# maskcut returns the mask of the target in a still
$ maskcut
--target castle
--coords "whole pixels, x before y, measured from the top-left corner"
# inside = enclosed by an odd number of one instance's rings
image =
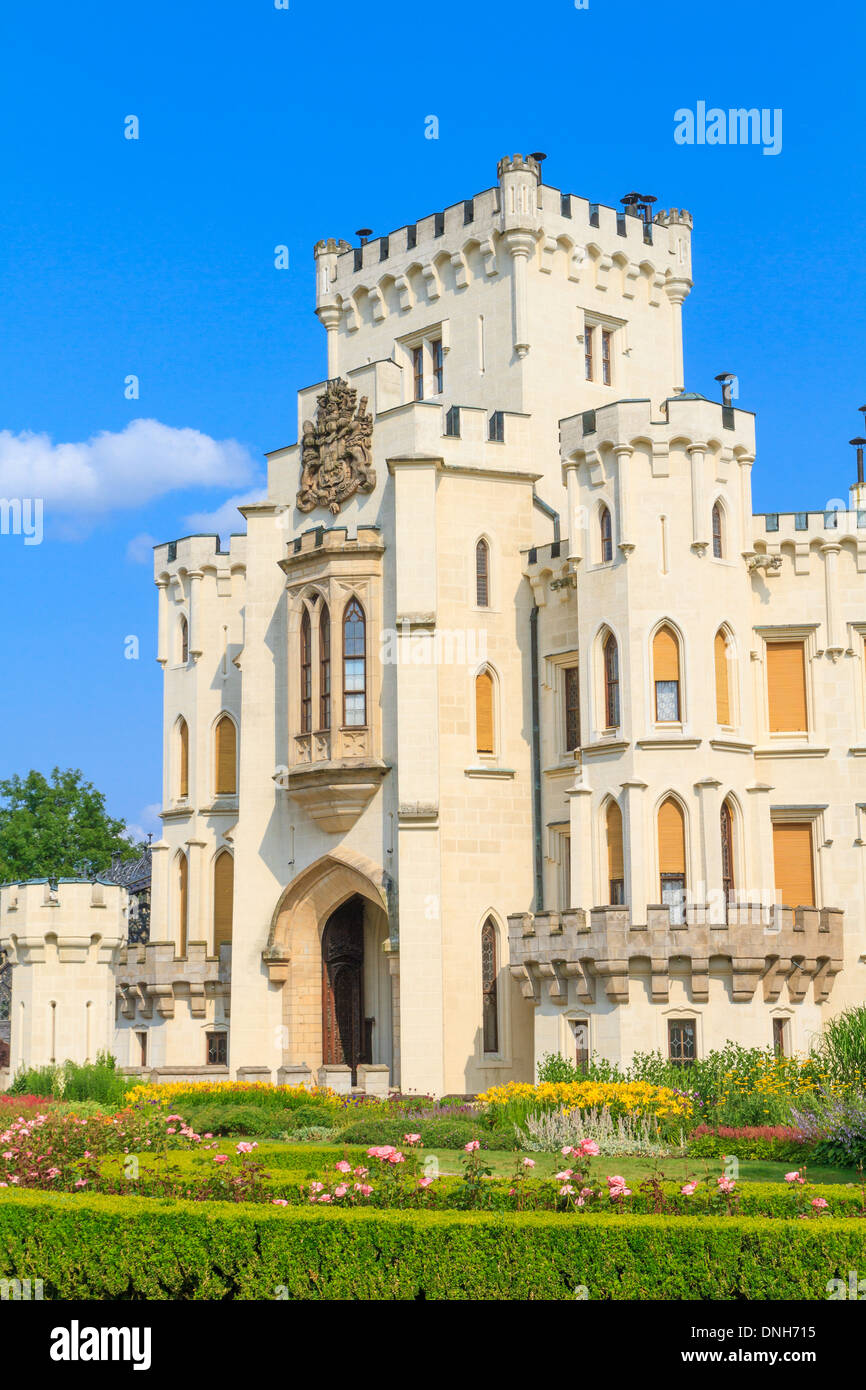
[[[684,391],[681,310],[691,288],[691,215],[626,198],[624,213],[548,187],[537,155],[502,158],[494,187],[384,236],[316,245],[316,312],[327,333],[327,378],[298,393],[298,441],[268,454],[268,500],[242,508],[248,528],[223,550],[215,537],[194,535],[155,548],[159,649],[164,675],[163,837],[154,844],[150,941],[128,944],[121,888],[105,883],[18,884],[0,893],[0,939],[13,963],[12,1067],[111,1049],[123,1066],[141,1075],[321,1079],[341,1090],[471,1093],[507,1079],[530,1079],[545,1052],[623,1060],[656,1047],[683,1064],[728,1041],[804,1052],[828,1015],[865,996],[866,493],[855,485],[848,506],[786,515],[753,515],[754,422],[725,385],[721,403]]]

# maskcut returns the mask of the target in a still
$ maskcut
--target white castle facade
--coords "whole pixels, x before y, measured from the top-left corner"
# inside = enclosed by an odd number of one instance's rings
[[[692,286],[690,214],[624,215],[546,186],[534,156],[501,160],[495,187],[381,238],[316,245],[316,312],[327,333],[327,378],[298,393],[298,442],[269,454],[268,501],[243,508],[247,530],[226,548],[200,534],[156,547],[160,659],[165,674],[163,836],[154,846],[150,943],[125,945],[121,889],[103,884],[16,885],[0,893],[0,939],[13,963],[12,1067],[111,1048],[123,1066],[160,1075],[212,1074],[464,1094],[510,1079],[531,1079],[544,1052],[622,1060],[655,1047],[683,1062],[727,1041],[804,1052],[826,1017],[866,995],[866,492],[829,511],[753,515],[754,417],[684,390],[681,308]]]

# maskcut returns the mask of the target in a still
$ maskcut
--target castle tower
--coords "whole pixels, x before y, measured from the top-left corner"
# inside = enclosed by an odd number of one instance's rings
[[[108,882],[60,879],[55,890],[46,879],[4,886],[0,893],[0,947],[7,952],[12,969],[11,1040],[10,1073],[13,1077],[21,1068],[94,1060],[99,1052],[114,1052],[115,1033],[115,969],[126,935],[126,890]]]

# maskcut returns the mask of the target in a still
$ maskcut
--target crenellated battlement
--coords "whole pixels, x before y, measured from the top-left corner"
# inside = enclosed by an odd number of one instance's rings
[[[177,999],[187,999],[191,1017],[201,1019],[207,1016],[207,1000],[219,997],[224,1001],[226,1018],[229,1011],[231,969],[231,946],[222,946],[218,956],[208,955],[207,942],[188,942],[186,956],[177,957],[173,942],[152,941],[145,944],[130,946],[121,952],[115,974],[120,1015],[127,1020],[153,1020],[154,1014],[167,1019],[174,1018]]]
[[[219,535],[197,534],[162,543],[154,547],[154,572],[156,578],[210,571],[218,575],[244,569],[246,556],[246,534],[233,534],[230,538],[229,550],[222,550]]]
[[[47,878],[0,886],[0,941],[13,964],[45,959],[54,948],[60,960],[80,960],[98,952],[98,959],[107,959],[126,936],[127,895],[125,888],[98,878],[94,880],[58,879],[55,887]]]
[[[512,154],[497,161],[497,185],[355,247],[339,237],[322,239],[314,245],[314,257],[320,266],[327,262],[327,272],[317,276],[317,304],[320,308],[332,300],[374,288],[383,275],[398,276],[415,263],[421,266],[445,256],[457,262],[458,288],[466,274],[466,254],[470,249],[480,251],[486,277],[496,276],[503,268],[497,262],[497,245],[516,214],[545,242],[565,238],[583,246],[591,244],[610,255],[626,252],[640,260],[659,260],[658,270],[676,272],[663,258],[666,252],[676,255],[680,246],[667,231],[675,229],[680,239],[694,227],[691,213],[675,208],[658,212],[650,223],[637,215],[563,191],[542,181],[541,164],[531,155]],[[410,287],[398,284],[405,308],[409,307]],[[687,274],[690,252],[687,236],[683,270]],[[516,198],[503,197],[503,190],[513,184]],[[515,190],[528,179],[523,202]]]
[[[681,924],[672,917],[670,906],[648,906],[646,923],[632,922],[627,907],[600,907],[559,912],[509,914],[510,973],[520,982],[523,995],[539,1004],[543,985],[553,1003],[568,1004],[570,987],[580,1004],[598,1004],[600,987],[611,1003],[629,1003],[631,980],[649,976],[652,1002],[668,1002],[673,963],[688,963],[692,1002],[708,1001],[710,970],[729,974],[734,1003],[751,1002],[760,984],[764,1002],[776,1003],[785,987],[789,1003],[802,1003],[811,982],[815,1003],[824,1003],[843,964],[843,911],[833,908],[816,909],[744,904],[729,908],[725,920],[713,923],[710,909],[702,905],[687,905]]]

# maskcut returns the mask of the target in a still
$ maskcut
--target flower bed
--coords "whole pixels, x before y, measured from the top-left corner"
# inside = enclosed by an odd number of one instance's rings
[[[805,1131],[795,1126],[721,1126],[715,1127],[699,1126],[690,1133],[687,1147],[689,1156],[706,1158],[732,1156],[742,1159],[801,1162],[813,1156],[815,1144]]]

